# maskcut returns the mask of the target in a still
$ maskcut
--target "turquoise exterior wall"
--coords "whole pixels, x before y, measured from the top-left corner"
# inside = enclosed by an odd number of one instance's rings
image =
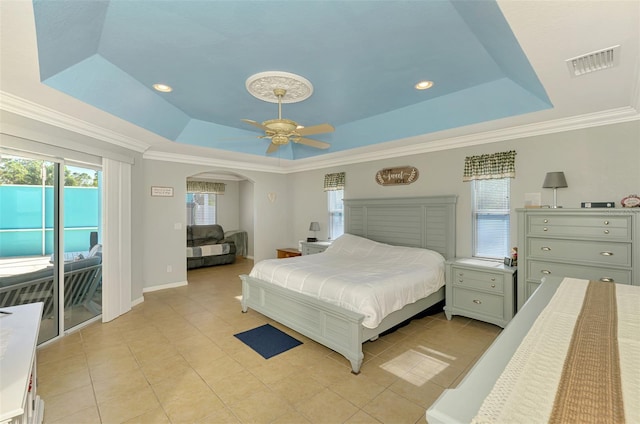
[[[44,254],[53,254],[53,187],[47,186],[44,190],[44,232],[42,219],[43,215],[43,206],[42,202],[43,188],[39,186],[13,185],[1,185],[0,190],[0,257],[31,256],[43,254],[43,236],[45,248]],[[64,219],[65,227],[64,232],[65,252],[89,251],[90,246],[90,233],[98,230],[100,218],[99,210],[100,206],[100,193],[98,188],[90,187],[64,187]]]

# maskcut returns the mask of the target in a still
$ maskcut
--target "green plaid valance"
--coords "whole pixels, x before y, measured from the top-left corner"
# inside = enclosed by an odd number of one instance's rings
[[[506,152],[500,152],[492,154],[486,154],[475,156],[469,156],[465,158],[463,181],[467,181],[485,179],[515,178],[515,161],[516,151],[508,151]]]
[[[326,174],[324,178],[324,191],[328,191],[343,190],[345,186],[345,172],[338,173]]]
[[[203,193],[224,194],[226,184],[222,183],[203,181],[187,181],[187,193]]]

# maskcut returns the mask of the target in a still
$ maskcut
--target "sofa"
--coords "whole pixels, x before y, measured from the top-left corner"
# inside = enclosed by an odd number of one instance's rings
[[[213,225],[188,225],[186,229],[187,245],[187,270],[192,269],[234,263],[236,258],[236,246],[233,240],[225,238],[224,229],[219,225],[215,224]]]

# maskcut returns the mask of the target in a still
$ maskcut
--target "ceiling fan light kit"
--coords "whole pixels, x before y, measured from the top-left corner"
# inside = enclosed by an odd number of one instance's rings
[[[284,72],[270,71],[256,74],[248,78],[246,82],[246,87],[250,94],[263,101],[278,103],[278,118],[265,121],[261,123],[247,119],[242,120],[247,123],[263,130],[265,134],[258,138],[267,138],[272,141],[267,150],[267,154],[273,153],[282,145],[287,144],[291,141],[313,147],[323,149],[329,148],[331,144],[321,141],[303,137],[307,135],[326,133],[334,131],[334,127],[327,123],[307,127],[303,126],[292,120],[282,118],[282,103],[293,103],[302,101],[311,96],[314,88],[309,81],[300,76]]]

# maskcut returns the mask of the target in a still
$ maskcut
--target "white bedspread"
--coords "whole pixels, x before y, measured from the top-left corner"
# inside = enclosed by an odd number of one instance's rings
[[[255,265],[249,276],[284,287],[364,315],[363,326],[374,329],[389,314],[433,293],[444,285],[444,257],[432,250],[387,245],[356,236],[346,234],[336,239],[324,253],[290,258],[264,260]]]

